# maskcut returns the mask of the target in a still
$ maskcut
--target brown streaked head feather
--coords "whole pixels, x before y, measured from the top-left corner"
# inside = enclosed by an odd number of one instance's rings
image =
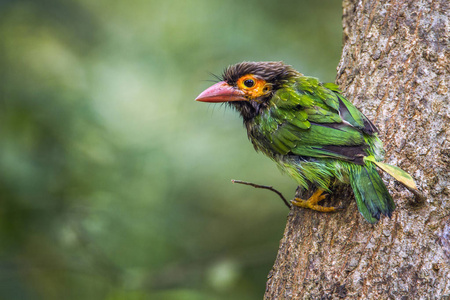
[[[223,80],[230,85],[234,86],[239,78],[247,74],[252,74],[261,78],[272,84],[275,90],[283,83],[291,77],[301,75],[301,74],[294,69],[289,65],[284,64],[284,63],[280,61],[278,62],[244,62],[229,66],[225,70],[222,76]]]
[[[268,103],[270,99],[277,90],[290,79],[293,77],[303,75],[291,67],[278,60],[278,62],[244,62],[229,66],[224,71],[221,79],[231,86],[237,87],[238,79],[245,75],[250,74],[266,81],[271,88],[271,91],[263,96],[258,98],[253,101],[240,101],[230,102],[227,104],[239,111],[247,128],[250,124],[250,121],[257,115],[261,113],[268,107]]]

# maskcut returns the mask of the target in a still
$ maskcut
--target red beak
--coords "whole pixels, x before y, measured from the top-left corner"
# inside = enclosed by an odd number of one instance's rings
[[[208,88],[204,91],[195,99],[196,101],[217,103],[220,102],[239,101],[243,101],[248,100],[244,96],[243,92],[238,89],[233,87],[229,85],[225,82],[221,81]]]

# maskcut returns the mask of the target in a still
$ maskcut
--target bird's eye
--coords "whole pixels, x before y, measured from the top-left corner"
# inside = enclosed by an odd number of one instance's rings
[[[255,81],[252,79],[248,79],[244,81],[243,84],[248,88],[250,88],[254,86],[255,85]]]
[[[236,87],[245,94],[248,99],[254,99],[262,96],[266,94],[270,88],[267,84],[265,80],[256,76],[252,74],[247,74],[242,76],[238,79],[236,83]]]

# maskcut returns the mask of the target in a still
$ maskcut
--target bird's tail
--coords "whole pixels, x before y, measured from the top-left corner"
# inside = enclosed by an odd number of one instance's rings
[[[350,173],[350,183],[353,190],[359,211],[369,223],[375,223],[380,219],[380,215],[383,214],[390,217],[395,208],[395,204],[386,187],[379,175],[374,165],[370,162],[366,162],[366,165],[353,165]]]
[[[408,173],[401,169],[393,165],[388,164],[380,162],[375,160],[374,156],[368,156],[363,158],[366,162],[368,161],[376,164],[379,168],[393,177],[411,191],[420,201],[424,201],[426,198],[423,193],[419,191],[412,177]]]

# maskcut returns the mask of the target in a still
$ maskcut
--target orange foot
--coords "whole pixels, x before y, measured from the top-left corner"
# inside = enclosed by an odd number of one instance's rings
[[[293,205],[304,208],[308,208],[316,211],[325,212],[332,212],[336,211],[336,207],[326,207],[319,205],[316,204],[327,197],[326,196],[321,194],[325,191],[319,188],[308,200],[304,200],[299,198],[294,198],[291,202]]]

